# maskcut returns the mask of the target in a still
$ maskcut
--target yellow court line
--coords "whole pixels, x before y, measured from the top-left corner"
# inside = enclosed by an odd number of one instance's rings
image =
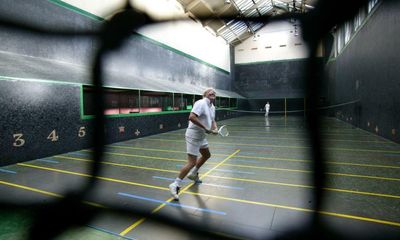
[[[177,153],[181,153],[186,154],[188,153],[184,151],[170,150],[161,149],[147,148],[141,148],[125,146],[108,146],[106,147],[117,148],[125,149],[140,150],[147,151],[162,152]],[[213,153],[212,155],[225,157],[229,155],[227,154],[221,154]],[[93,151],[91,150],[80,150],[83,151]],[[227,149],[228,151],[228,148]]]
[[[330,172],[324,174],[329,175],[339,176],[354,177],[360,178],[375,179],[382,180],[395,181],[400,181],[400,179],[398,178],[381,177],[373,176],[362,175],[352,174],[336,173],[328,173]]]
[[[304,188],[312,189],[314,186],[295,184],[283,183],[279,182],[261,181],[263,180],[246,179],[229,177],[225,177],[212,175],[207,176],[209,177],[213,177],[214,178],[230,180],[247,182],[254,183],[265,184],[283,186],[291,187]],[[329,188],[323,188],[323,190],[337,192],[341,192],[355,194],[365,195],[369,196],[384,197],[391,198],[400,199],[400,196],[394,195],[377,193],[367,192],[352,190],[345,189]]]
[[[365,167],[387,168],[392,169],[400,169],[400,167],[392,165],[382,165],[370,164],[350,163],[344,162],[326,161],[325,164],[342,165],[358,166]],[[254,156],[240,155],[235,156],[238,158],[252,159],[263,160],[279,161],[300,162],[313,162],[310,160],[293,159],[287,158],[276,158],[260,157]],[[127,156],[132,157],[140,157],[154,159],[159,160],[163,159],[173,161],[186,162],[186,160],[158,157],[149,156],[137,155],[129,154],[125,154],[110,152],[106,152],[104,153],[115,155]],[[214,154],[212,155],[221,156],[226,156],[228,155],[218,154]],[[241,167],[244,165],[239,165],[231,164],[231,166],[236,166]],[[91,150],[81,150],[83,151],[87,151],[91,152]],[[208,163],[211,164],[217,164],[215,163]],[[243,167],[248,167],[248,165],[247,165]],[[253,167],[257,168],[256,166]]]
[[[135,157],[151,159],[162,160],[176,161],[181,162],[185,162],[188,160],[178,159],[168,158],[162,157],[158,157],[142,155],[130,154],[123,153],[107,152],[105,151],[102,153],[115,155],[122,156]],[[90,152],[94,152],[91,150],[82,150],[80,151]]]
[[[311,173],[311,171],[307,170],[292,169],[280,168],[265,167],[253,166],[246,165],[232,164],[224,164],[227,166],[232,166],[244,168],[259,169],[267,170],[280,171],[294,172],[307,173]]]
[[[249,165],[233,164],[225,164],[226,166],[230,166],[246,168],[260,169],[276,171],[300,172],[307,173],[312,173],[311,171],[305,170],[292,169],[278,168],[262,167]],[[337,162],[326,162],[327,164],[344,165],[357,166],[366,167],[387,168],[392,169],[396,169],[400,168],[400,167],[389,165],[384,165],[362,164],[353,163]],[[396,178],[391,178],[365,175],[349,174],[336,173],[325,173],[329,175],[342,176],[364,178],[395,181],[400,181]],[[239,158],[259,159],[270,160],[288,161],[303,162],[312,162],[309,160],[297,160],[293,159],[275,158],[270,158],[254,157],[248,156],[244,157],[243,155],[238,155]],[[164,160],[179,161],[184,161],[179,159],[163,158],[159,159],[156,157],[150,157],[156,160],[161,160],[166,159]],[[124,156],[136,156],[134,155],[124,154]],[[215,164],[217,163],[210,162],[207,164]],[[113,154],[115,153],[108,152],[108,154]],[[136,168],[141,168],[137,165]],[[135,167],[131,165],[126,165],[129,166]],[[113,162],[108,164],[114,164]],[[142,168],[146,167],[141,167]],[[166,171],[168,170],[163,170]],[[169,170],[172,171],[174,170]]]
[[[214,141],[208,143],[213,143],[225,145],[229,145],[248,146],[267,147],[289,148],[300,149],[310,148],[311,147],[301,146],[289,146],[277,145],[259,144],[251,144],[241,143],[227,142],[223,142]],[[166,139],[152,138],[148,138],[146,139],[142,139],[140,140],[147,141],[159,141],[164,142],[162,141],[169,142],[176,142],[183,143],[186,141],[182,140],[174,140]]]
[[[350,132],[352,131],[340,132],[328,132],[320,131],[321,135],[338,135],[342,136],[345,135],[349,135],[363,137],[367,136],[372,138],[373,136],[364,133],[360,131],[355,133]],[[284,130],[281,132],[270,133],[266,132],[262,132],[262,134],[266,135],[299,135],[301,134],[308,135],[309,131],[306,130],[302,131],[303,130],[298,131],[289,130]],[[246,128],[230,128],[229,131],[232,132],[239,132],[256,133],[260,133],[260,131],[250,130]],[[267,126],[262,126],[264,127],[259,127],[257,128],[262,129]],[[228,126],[229,128],[229,123]]]
[[[151,151],[161,152],[178,153],[186,153],[185,151],[171,150],[160,149],[148,148],[133,147],[127,146],[121,146],[111,145],[107,145],[106,148],[109,147],[113,148],[130,149],[138,150]],[[90,150],[81,150],[84,151],[92,151]]]
[[[280,161],[301,162],[312,162],[311,160],[301,159],[281,158],[273,157],[275,158],[263,157],[254,156],[242,155],[237,155],[236,158],[253,159],[267,160]],[[328,161],[324,163],[333,164],[353,165],[356,166],[374,167],[381,168],[391,168],[395,169],[400,168],[400,167],[395,166],[391,165],[384,165],[364,164],[351,163],[341,162]],[[187,153],[183,151],[177,151],[160,149],[144,148],[129,147],[109,146],[110,147],[120,148],[127,149],[136,149],[146,151],[157,151],[164,152],[183,153]],[[229,156],[225,154],[221,154],[213,153],[213,155],[218,156],[224,156],[222,157]],[[91,151],[89,150],[81,150],[84,151]]]
[[[276,208],[292,210],[311,213],[316,211],[310,209],[302,208],[286,206],[282,205],[272,204],[260,202],[246,200],[230,198],[228,197],[224,197],[206,194],[202,194],[193,192],[186,192],[189,194],[201,196],[214,198],[231,201],[236,202],[245,203],[270,207],[274,207]],[[393,226],[400,227],[400,222],[396,222],[388,221],[377,219],[370,218],[351,215],[324,211],[318,211],[319,214],[344,218],[349,219],[365,221]]]
[[[170,170],[154,168],[147,167],[134,165],[123,164],[110,162],[102,161],[101,163],[103,164],[115,166],[126,167],[131,168],[148,170],[155,171],[165,172],[178,173],[179,171],[174,170]],[[64,159],[80,161],[87,162],[94,162],[93,160],[87,159],[78,158],[62,156],[63,155],[59,155],[57,156],[52,156],[55,158],[60,158]]]
[[[239,129],[240,128],[235,129],[229,128],[229,132],[247,133],[257,135],[255,136],[266,135],[274,136],[291,135],[297,135],[295,136],[304,135],[308,135],[309,132],[307,130],[301,131],[290,131],[284,130],[280,132],[273,132],[261,131],[263,132],[252,130],[243,130],[243,128]],[[321,135],[331,135],[335,136],[339,135],[340,136],[347,135],[361,137],[367,136],[372,138],[374,136],[366,135],[367,134],[362,135],[362,133],[351,133],[347,132],[343,133],[327,133],[321,132]],[[265,130],[265,128],[261,127],[258,128],[261,130]],[[266,127],[268,126],[263,126]]]
[[[400,167],[391,165],[385,165],[365,164],[351,163],[341,162],[337,162],[327,161],[326,164],[339,165],[347,165],[351,166],[368,167],[383,168],[396,169],[400,169]],[[233,164],[224,164],[228,166],[233,166],[247,168],[263,169],[274,170],[280,170],[285,171],[283,170],[291,171],[310,172],[310,171],[299,170],[295,169],[290,169],[276,168],[262,167],[249,165]],[[287,160],[280,160],[283,161],[289,161]],[[308,160],[307,162],[312,162]]]
[[[235,156],[239,158],[253,159],[257,159],[274,160],[290,161],[297,162],[312,162],[309,160],[294,159],[284,158],[274,158],[260,157],[254,156],[240,155]],[[140,148],[125,146],[119,147],[121,146],[107,146],[110,147],[115,148],[130,149],[134,150],[153,151],[165,152],[178,153],[182,153],[186,154],[186,152],[182,151],[166,150],[162,149],[144,148]],[[211,153],[215,156],[220,156],[225,157],[229,155],[225,154]],[[80,150],[82,151],[86,151],[90,152],[92,150]]]
[[[286,137],[288,138],[282,137],[257,137],[238,135],[239,136],[234,135],[230,135],[236,139],[251,139],[270,140],[274,140],[278,139],[285,140],[291,140],[302,141],[309,140],[309,138],[292,138]],[[395,144],[391,142],[381,141],[375,141],[359,140],[339,139],[326,139],[327,142],[332,142],[330,141],[337,142],[347,142],[366,143],[371,143],[390,144]],[[184,137],[184,134],[165,133],[162,135],[179,136]]]
[[[246,146],[266,147],[287,148],[300,149],[304,149],[313,148],[310,146],[294,146],[278,145],[258,144],[247,144],[243,143],[225,142],[220,142],[215,141],[209,143],[213,143],[225,145]],[[383,153],[400,153],[400,151],[392,150],[381,150],[365,149],[361,149],[341,148],[324,148],[322,149],[329,150],[347,151],[358,152],[371,152],[378,153],[376,152]],[[142,139],[140,140],[147,141],[156,141],[175,142],[179,142],[181,143],[185,141],[181,140],[173,140],[154,138],[150,138],[146,139]]]
[[[399,169],[400,167],[391,165],[384,165],[368,164],[351,163],[344,162],[340,162],[329,161],[325,162],[328,164],[339,165],[345,165],[356,166],[367,167],[384,168],[395,169]]]
[[[162,152],[177,153],[181,153],[186,154],[188,153],[184,151],[172,150],[161,149],[147,148],[132,147],[128,146],[113,146],[109,145],[107,147],[116,148],[125,149],[140,150],[147,151]],[[225,157],[229,155],[227,154],[221,154],[213,153],[213,155],[217,156],[221,156]],[[83,151],[87,151],[89,152],[93,150],[80,150]],[[232,148],[227,148],[227,150],[230,150]]]
[[[256,160],[278,161],[298,162],[302,162],[307,163],[313,162],[310,160],[303,159],[287,158],[283,158],[271,157],[273,158],[265,157],[252,156],[244,155],[238,155],[237,158],[251,159]],[[325,161],[326,164],[339,165],[345,165],[356,166],[367,167],[386,168],[396,169],[400,168],[400,167],[392,165],[369,164],[355,163],[345,162],[329,161]]]
[[[119,234],[122,236],[124,236],[142,223],[146,220],[146,218],[142,218],[140,219],[128,227]],[[237,150],[222,161],[204,174],[199,178],[202,179],[205,177],[218,167],[231,158],[239,152],[240,152],[240,149]],[[155,213],[162,209],[165,205],[166,207],[166,203],[163,203],[151,212],[151,214]],[[194,185],[194,183],[192,183],[190,184],[180,191],[179,195],[180,195],[185,192],[188,189]],[[175,198],[171,197],[166,201],[167,203],[172,201]]]
[[[169,189],[168,188],[160,187],[152,185],[138,183],[132,182],[116,179],[104,177],[96,176],[95,177],[89,174],[86,174],[69,171],[52,168],[38,166],[29,164],[19,163],[16,165],[21,166],[22,166],[34,168],[44,170],[52,171],[57,172],[74,175],[91,178],[95,178],[103,180],[131,185],[137,186],[150,188],[164,190],[169,191]]]
[[[207,197],[212,197],[218,199],[228,200],[236,202],[248,203],[249,204],[260,205],[279,208],[299,211],[308,212],[313,212],[313,210],[309,209],[273,204],[266,203],[233,198],[218,196],[199,193],[193,192],[185,191],[185,193],[195,195]],[[392,222],[383,220],[368,218],[350,215],[334,213],[332,212],[321,211],[320,213],[322,214],[339,217],[352,219],[372,222],[395,226],[400,227],[400,223],[396,222]],[[169,189],[150,185],[142,184],[131,182],[115,179],[100,177],[96,177],[102,180],[121,183],[139,186],[158,189],[166,191],[169,191]],[[35,168],[64,173],[88,177],[91,175],[77,173],[55,169],[49,168],[39,167],[32,165],[19,163],[18,165]],[[138,221],[136,226],[145,220],[140,222]],[[171,200],[172,202],[172,197]]]
[[[35,188],[22,185],[8,182],[4,181],[0,181],[0,184],[11,186],[13,187],[22,189],[34,192],[39,193],[50,196],[58,198],[64,198],[64,196],[59,194],[46,191]],[[106,208],[106,207],[100,204],[88,201],[82,201],[83,203],[96,207],[102,208]]]
[[[328,161],[324,162],[327,164],[342,165],[359,166],[364,167],[368,167],[385,168],[400,169],[400,167],[391,165],[383,165],[369,164],[351,163],[343,162]],[[310,160],[293,159],[287,158],[276,158],[260,157],[254,156],[240,155],[235,156],[239,158],[253,159],[268,160],[279,161],[300,162],[313,162]],[[176,159],[171,158],[157,157],[140,155],[128,154],[121,153],[107,152],[103,152],[105,153],[114,155],[118,155],[132,157],[139,157],[153,159],[159,160],[162,159],[173,161],[184,162],[186,162],[186,160]],[[220,154],[214,154],[212,155],[221,156],[226,156],[228,155]],[[90,150],[83,150],[81,151],[86,151],[91,152]],[[215,163],[208,163],[211,164],[217,164]],[[239,166],[241,165],[236,165]]]
[[[31,191],[54,197],[61,198],[65,198],[62,195],[46,191],[30,187],[17,184],[7,182],[3,181],[0,181],[0,184],[6,185]]]
[[[333,216],[338,217],[352,219],[357,220],[370,222],[382,224],[389,225],[393,226],[400,227],[400,222],[396,222],[388,221],[377,219],[363,217],[351,215],[343,214],[336,213],[323,211],[319,211],[318,213],[325,215]]]
[[[310,170],[306,170],[279,168],[263,167],[247,165],[235,164],[229,164],[227,163],[224,165],[229,166],[246,168],[267,170],[276,171],[298,172],[303,173],[312,173]],[[327,175],[340,176],[373,179],[383,180],[396,181],[400,181],[400,179],[396,178],[392,178],[375,176],[362,175],[352,174],[337,173],[333,172],[328,172]],[[329,164],[334,164],[359,166],[368,167],[387,168],[391,168],[395,169],[400,167],[394,166],[364,164],[346,163],[326,162]],[[104,164],[126,166],[126,167],[137,168],[159,171],[168,172],[172,172],[176,173],[178,171],[152,168],[144,167],[143,166],[127,165],[117,163],[107,162],[103,162]],[[163,158],[159,159],[156,157],[152,157],[153,159],[158,160],[176,161],[179,159]],[[63,158],[75,159],[79,159],[81,158],[65,157]],[[124,154],[124,156],[136,156],[134,155]],[[217,164],[212,162],[207,163],[211,165]],[[61,155],[57,155],[59,156],[54,157],[61,157]],[[309,161],[308,159],[303,161]],[[115,154],[113,153],[107,153],[110,154]],[[84,160],[87,161],[92,161],[90,160]],[[252,156],[248,158],[253,158]]]
[[[217,176],[211,175],[207,175],[210,177],[239,181],[256,183],[260,183],[274,185],[293,187],[306,188],[314,188],[313,186],[294,184],[285,183],[277,182],[264,181],[260,180],[248,179],[228,177]],[[392,198],[399,198],[400,200],[400,196],[385,194],[366,192],[351,190],[346,189],[326,188],[322,188],[329,191],[344,192],[348,193],[365,195],[385,197]],[[125,167],[137,168],[147,170],[165,172],[170,172],[177,173],[180,171],[169,170],[154,168],[150,168],[131,165],[121,164],[115,164],[111,162],[102,162],[102,163],[116,166]],[[72,160],[87,162],[93,162],[93,160],[84,159],[78,158],[58,156],[55,156],[55,158],[61,158],[65,159]],[[226,163],[223,165],[231,165]]]

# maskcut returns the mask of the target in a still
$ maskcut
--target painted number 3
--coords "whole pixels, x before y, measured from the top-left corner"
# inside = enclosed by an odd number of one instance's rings
[[[13,144],[14,147],[21,147],[25,144],[25,140],[21,137],[23,137],[23,134],[19,133],[17,134],[13,134],[13,136],[15,140]]]

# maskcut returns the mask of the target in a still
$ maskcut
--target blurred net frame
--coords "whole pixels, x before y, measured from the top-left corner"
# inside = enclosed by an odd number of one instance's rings
[[[319,212],[321,211],[323,203],[323,193],[322,188],[325,181],[325,175],[324,156],[321,150],[320,139],[320,121],[318,112],[319,88],[322,68],[315,60],[317,46],[320,40],[336,25],[342,24],[348,19],[353,18],[361,7],[368,4],[368,0],[356,0],[349,2],[329,0],[320,0],[314,10],[306,13],[290,13],[278,16],[250,17],[243,17],[239,18],[263,23],[294,18],[300,20],[303,30],[304,38],[308,46],[309,51],[307,63],[307,70],[304,74],[303,79],[305,86],[306,96],[305,113],[312,146],[311,154],[312,158],[312,168],[314,185],[313,192],[312,221],[305,226],[302,231],[292,235],[290,228],[286,233],[286,238],[291,236],[297,239],[326,239],[327,233],[321,221]],[[102,31],[67,31],[51,29],[46,29],[16,21],[0,18],[0,25],[6,28],[29,32],[54,37],[84,37],[88,36],[99,37],[101,43],[99,49],[94,57],[92,76],[93,84],[93,101],[97,103],[94,109],[95,118],[94,122],[95,130],[93,136],[93,161],[89,175],[98,176],[100,172],[104,149],[105,139],[103,128],[105,123],[104,110],[103,66],[104,55],[117,49],[124,45],[124,40],[130,37],[134,30],[148,24],[157,23],[144,14],[137,12],[128,5],[124,11],[118,13],[105,23]],[[89,206],[85,206],[81,203],[94,188],[98,180],[93,176],[81,189],[68,193],[58,202],[47,204],[24,205],[5,202],[1,202],[1,209],[19,209],[28,207],[37,211],[47,211],[34,219],[33,226],[30,235],[30,239],[50,239],[59,235],[73,225],[82,225],[86,223],[95,215],[96,211]],[[213,229],[161,215],[154,215],[145,210],[113,206],[108,211],[133,214],[145,217],[172,226],[178,227],[182,230],[190,231],[204,236],[221,239],[235,239],[229,236],[212,233]],[[235,20],[237,16],[219,16],[220,19]],[[73,212],[78,212],[82,218],[78,219],[73,217]],[[333,240],[337,235],[333,233],[328,237]],[[41,233],[42,229],[46,229],[47,233]],[[202,19],[211,19],[208,15]],[[55,226],[54,219],[59,221]],[[49,229],[48,224],[55,227]],[[350,240],[355,236],[347,236]]]

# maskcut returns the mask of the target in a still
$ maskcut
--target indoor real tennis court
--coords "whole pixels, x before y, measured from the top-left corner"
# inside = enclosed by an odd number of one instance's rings
[[[117,239],[151,240],[256,239],[399,239],[400,233],[400,123],[397,45],[400,34],[395,24],[399,19],[400,2],[387,0],[327,1],[309,0],[156,0],[118,0],[93,2],[89,0],[1,0],[0,5],[0,230],[0,239],[112,240]]]
[[[107,145],[97,187],[85,201],[100,209],[114,204],[135,208],[139,207],[156,214],[185,219],[216,228],[216,232],[237,239],[259,238],[277,235],[292,227],[296,228],[310,221],[311,214],[312,188],[309,151],[310,145],[302,116],[271,116],[268,120],[260,113],[219,122],[228,126],[231,134],[227,137],[215,136],[209,138],[212,157],[199,172],[204,183],[196,184],[189,180],[185,180],[179,203],[171,200],[168,185],[176,176],[180,168],[186,161],[184,129]],[[399,197],[398,176],[399,163],[396,159],[400,153],[399,145],[352,126],[337,119],[325,118],[322,132],[327,156],[326,187],[326,199],[322,218],[333,227],[363,236],[369,228],[368,234],[379,234],[399,231],[399,214],[396,205]],[[2,192],[6,198],[33,201],[51,201],[62,196],[67,189],[73,189],[90,177],[88,167],[92,161],[90,148],[2,167]],[[135,239],[157,239],[167,235],[171,239],[196,239],[196,236],[133,215],[117,216],[110,213],[105,213],[88,224],[93,228]],[[40,181],[32,180],[40,175]]]

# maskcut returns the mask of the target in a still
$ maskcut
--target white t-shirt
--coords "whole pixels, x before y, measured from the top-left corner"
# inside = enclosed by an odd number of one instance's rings
[[[215,116],[215,108],[213,104],[211,104],[209,99],[208,98],[204,98],[195,102],[191,112],[195,113],[198,117],[200,122],[208,129],[211,129],[212,125],[213,120],[214,122]],[[204,139],[206,136],[205,130],[202,128],[193,123],[194,122],[189,121],[189,123],[185,136],[194,139]]]
[[[270,108],[270,104],[267,103],[265,106],[265,110],[268,112]]]

